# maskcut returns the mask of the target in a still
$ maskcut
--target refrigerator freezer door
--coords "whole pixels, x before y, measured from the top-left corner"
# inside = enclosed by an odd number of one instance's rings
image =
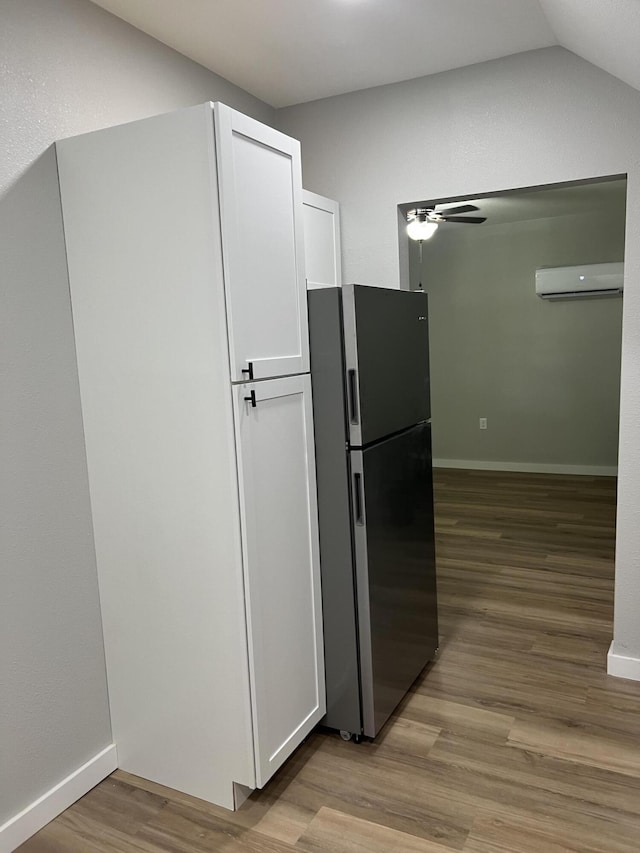
[[[426,293],[347,284],[343,289],[345,348],[349,410],[350,444],[355,447],[363,446],[430,418],[429,355]]]
[[[431,454],[431,428],[429,424],[422,424],[362,451],[351,451],[353,513],[354,520],[364,735],[375,736],[418,675],[433,656],[438,644]]]

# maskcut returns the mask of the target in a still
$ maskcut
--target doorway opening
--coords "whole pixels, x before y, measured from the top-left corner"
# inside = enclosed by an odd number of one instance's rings
[[[434,459],[438,537],[439,595],[450,634],[461,621],[460,595],[465,598],[464,613],[478,612],[501,633],[511,623],[540,638],[540,624],[549,643],[580,643],[581,632],[587,624],[588,641],[583,645],[603,669],[612,633],[616,487],[623,301],[619,293],[546,299],[536,293],[536,273],[541,269],[596,268],[624,262],[626,177],[618,177],[477,196],[412,201],[399,207],[402,220],[412,211],[428,212],[425,218],[438,224],[434,234],[421,242],[402,236],[409,257],[407,287],[428,293]]]

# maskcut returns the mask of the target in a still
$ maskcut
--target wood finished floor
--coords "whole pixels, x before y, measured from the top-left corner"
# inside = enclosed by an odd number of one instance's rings
[[[208,850],[232,853],[442,853],[638,853],[640,849],[640,684],[606,677],[605,666],[612,625],[615,483],[614,479],[439,470],[436,475],[438,565],[442,644],[439,658],[419,680],[377,742],[357,746],[323,733],[313,734],[268,785],[234,814],[117,771],[20,848],[21,853],[95,853],[101,851],[124,853],[203,853]]]

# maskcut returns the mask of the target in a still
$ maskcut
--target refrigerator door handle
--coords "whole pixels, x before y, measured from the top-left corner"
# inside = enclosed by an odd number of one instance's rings
[[[350,423],[356,425],[359,423],[356,387],[356,373],[355,369],[348,369],[348,386],[349,408]]]
[[[362,486],[362,475],[359,473],[354,473],[354,485],[355,507],[355,522],[359,525],[364,525],[363,505]]]

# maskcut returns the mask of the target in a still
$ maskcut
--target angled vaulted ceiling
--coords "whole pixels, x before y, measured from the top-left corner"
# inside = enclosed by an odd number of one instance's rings
[[[640,63],[637,58],[640,41],[640,0],[180,0],[91,0],[107,10],[276,107],[413,78],[554,44],[562,45],[632,85],[640,89]]]
[[[590,62],[640,90],[640,0],[540,0],[541,5],[560,44]]]
[[[557,43],[537,0],[179,0],[94,0],[97,4],[214,71],[272,105],[278,107],[378,85],[410,79]]]

